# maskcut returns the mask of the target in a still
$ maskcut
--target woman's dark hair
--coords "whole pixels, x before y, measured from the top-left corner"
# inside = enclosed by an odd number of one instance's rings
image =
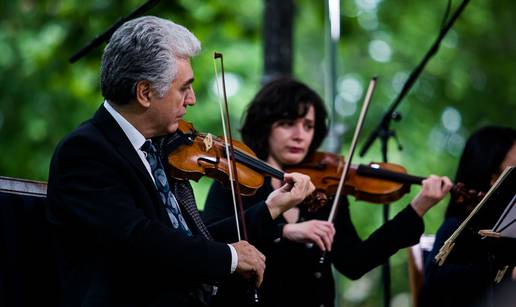
[[[243,121],[241,132],[244,143],[250,147],[262,161],[269,156],[269,146],[268,142],[272,124],[279,120],[294,120],[305,116],[308,111],[310,106],[314,106],[315,116],[314,136],[308,151],[307,156],[313,153],[319,147],[327,133],[327,126],[326,122],[327,114],[323,101],[319,95],[303,83],[290,78],[282,77],[267,84],[257,93],[247,108]]]
[[[492,176],[499,174],[501,165],[507,153],[516,142],[516,130],[511,128],[489,126],[480,129],[470,136],[465,146],[460,160],[455,179],[455,183],[460,182],[464,183],[467,189],[473,189],[477,191],[487,192],[491,185]],[[452,197],[446,211],[446,217],[453,216],[464,217],[469,214],[467,207],[463,204],[457,203]]]

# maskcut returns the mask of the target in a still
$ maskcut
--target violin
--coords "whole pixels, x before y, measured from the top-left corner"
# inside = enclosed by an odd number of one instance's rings
[[[179,138],[173,142],[165,142],[165,149],[168,160],[170,176],[177,179],[185,179],[197,181],[204,176],[217,180],[226,187],[230,185],[228,173],[230,167],[226,158],[225,143],[223,139],[210,134],[197,132],[191,123],[180,121],[178,129]],[[342,195],[352,195],[358,200],[379,204],[386,204],[397,200],[410,191],[410,184],[421,184],[425,178],[408,174],[403,166],[391,163],[374,163],[351,165],[349,174],[344,184]],[[308,175],[316,188],[315,192],[301,204],[307,206],[310,211],[315,211],[326,204],[330,198],[335,196],[339,179],[345,166],[345,162],[342,156],[330,153],[316,152],[300,164],[285,167],[285,172],[298,172]],[[241,195],[248,196],[252,195],[264,184],[264,176],[270,176],[283,181],[284,172],[273,167],[257,158],[254,152],[243,143],[234,140],[236,164],[239,176],[238,181]],[[478,203],[484,195],[473,190],[466,190],[463,184],[459,183],[454,186],[451,192],[456,197],[458,202]]]
[[[351,164],[349,173],[343,187],[342,194],[347,195],[353,195],[355,199],[377,204],[387,204],[398,200],[405,194],[410,192],[410,186],[413,184],[421,185],[425,177],[410,175],[403,166],[392,163],[382,163],[372,162],[367,165],[362,164],[356,165]],[[290,172],[299,172],[309,176],[316,187],[315,193],[318,193],[318,198],[322,206],[328,201],[327,197],[335,195],[339,179],[344,168],[345,162],[343,157],[332,153],[320,152],[316,152],[299,165],[285,167],[285,171]],[[455,199],[459,203],[476,205],[483,197],[485,193],[470,189],[468,190],[463,183],[457,183],[452,188],[450,192]]]
[[[206,133],[198,133],[191,123],[181,120],[177,132],[181,136],[173,143],[165,142],[165,150],[167,154],[170,176],[176,179],[185,179],[197,181],[204,176],[217,180],[225,186],[229,187],[231,183],[229,179],[229,171],[231,166],[228,162],[225,149],[226,145],[223,139]],[[261,162],[256,156],[252,150],[243,143],[233,140],[237,164],[238,180],[241,195],[247,196],[252,195],[264,184],[264,174],[269,174],[269,172],[260,168],[261,172],[252,166],[255,164]],[[280,174],[274,174],[276,177]]]

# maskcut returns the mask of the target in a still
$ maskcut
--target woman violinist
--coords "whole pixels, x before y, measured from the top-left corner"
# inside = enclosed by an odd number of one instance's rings
[[[350,278],[357,279],[373,268],[383,263],[399,249],[417,243],[424,228],[422,215],[447,194],[452,184],[447,177],[431,176],[423,182],[422,190],[408,206],[364,241],[360,239],[352,223],[347,202],[345,198],[340,205],[334,225],[327,221],[330,206],[325,206],[314,213],[302,208],[292,208],[275,219],[275,229],[264,229],[263,233],[248,238],[267,256],[264,282],[260,290],[262,306],[333,306],[335,293],[331,262],[339,272]],[[317,149],[326,135],[326,113],[322,99],[312,90],[300,82],[285,77],[265,85],[257,94],[248,107],[241,131],[243,140],[260,158],[279,169],[300,163]],[[233,214],[233,209],[228,205],[231,200],[230,192],[217,183],[213,183],[205,205],[204,218],[208,224],[217,222]],[[221,288],[217,300],[217,306],[243,306],[245,297],[236,295],[242,292],[242,284],[234,280]],[[265,183],[253,196],[243,197],[244,208],[248,210],[256,204],[265,200],[270,192],[281,185],[279,180],[266,177]],[[322,277],[318,279],[314,276],[321,249],[330,253],[322,271]],[[230,241],[234,240],[233,234],[229,233],[215,239]],[[271,233],[276,235],[276,240],[271,239]],[[312,249],[305,243],[314,243]]]
[[[443,266],[438,266],[433,260],[445,242],[462,223],[471,212],[476,204],[460,203],[452,198],[447,207],[444,221],[437,232],[433,248],[425,268],[425,281],[421,300],[422,306],[477,306],[486,296],[492,284],[494,277],[489,268],[488,260],[482,263],[470,263],[458,264],[445,262]],[[487,192],[507,166],[516,165],[516,129],[490,126],[480,129],[470,136],[464,148],[456,174],[456,182],[463,182],[468,188],[478,191]],[[516,279],[516,269],[513,273],[513,279]],[[513,292],[516,282],[512,282]],[[494,306],[500,306],[498,300]],[[508,280],[505,284],[511,284]]]

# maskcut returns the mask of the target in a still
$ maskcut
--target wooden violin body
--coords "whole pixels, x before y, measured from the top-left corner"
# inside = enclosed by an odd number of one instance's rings
[[[351,165],[348,176],[345,182],[342,190],[342,194],[347,195],[353,195],[356,199],[376,204],[387,204],[399,200],[401,197],[410,192],[410,186],[413,184],[421,185],[425,177],[421,177],[408,174],[406,170],[403,166],[392,163],[372,162],[368,164]],[[322,202],[319,206],[323,206],[328,200],[328,197],[335,196],[340,176],[344,168],[345,162],[342,156],[330,153],[320,152],[316,152],[299,165],[286,167],[284,171],[293,172],[299,172],[309,175],[316,188],[315,194],[317,194],[316,198]],[[485,194],[477,191],[468,189],[461,183],[456,183],[450,192],[458,203],[462,203],[466,206],[475,206],[482,198]]]
[[[169,154],[168,159],[170,174],[173,178],[180,179],[187,179],[197,181],[203,176],[207,176],[216,180],[228,187],[230,186],[229,178],[230,166],[226,157],[226,146],[223,140],[210,134],[198,133],[194,130],[192,125],[181,120],[179,130],[183,134],[184,142],[175,149],[174,154]],[[242,195],[253,195],[259,187],[263,186],[264,176],[260,172],[256,171],[244,163],[237,160],[236,164],[238,169],[238,179],[240,187],[240,191]],[[234,140],[235,149],[246,155],[256,159],[254,152],[244,144]]]
[[[383,204],[392,202],[397,200],[410,191],[410,184],[414,181],[408,181],[406,177],[411,175],[404,176],[398,181],[391,179],[383,178],[376,174],[383,173],[393,173],[397,175],[406,175],[406,171],[404,167],[391,163],[377,163],[373,162],[366,165],[352,165],[347,178],[344,183],[343,194],[348,195],[353,195],[356,199],[378,204]],[[286,167],[284,171],[291,172],[298,172],[303,173],[309,176],[316,187],[316,193],[320,194],[319,198],[323,198],[323,201],[328,201],[321,195],[331,196],[335,195],[337,188],[345,163],[343,157],[332,153],[316,152],[308,159],[300,165]]]

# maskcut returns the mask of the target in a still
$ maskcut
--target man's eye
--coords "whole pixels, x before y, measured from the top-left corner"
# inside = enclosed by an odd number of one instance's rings
[[[190,84],[189,84],[182,86],[180,89],[180,91],[184,92],[189,90],[192,89],[192,85]]]

